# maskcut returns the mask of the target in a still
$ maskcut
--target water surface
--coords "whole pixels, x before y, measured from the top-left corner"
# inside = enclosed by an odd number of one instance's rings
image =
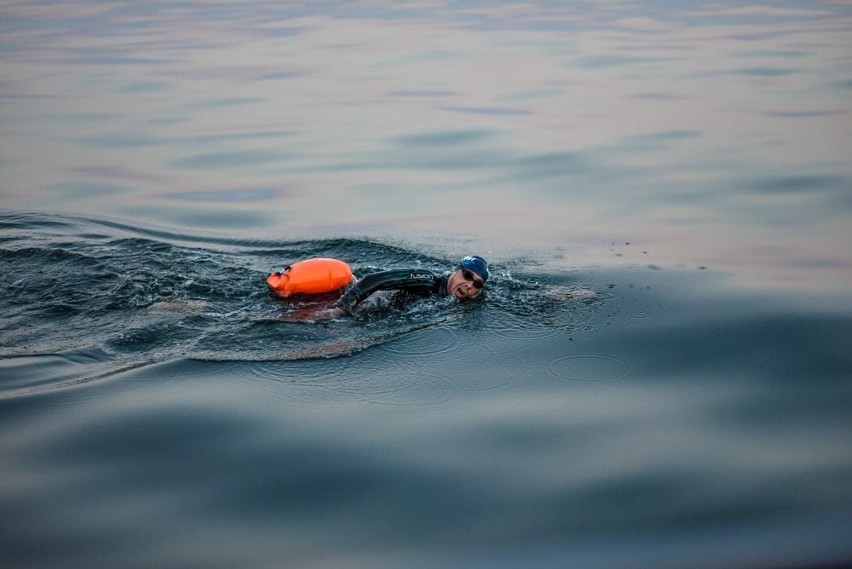
[[[0,456],[0,508],[5,513],[0,550],[8,567],[799,567],[852,562],[852,420],[852,254],[852,122],[852,8],[836,1],[689,6],[648,0],[636,3],[275,3],[5,3],[0,9]],[[282,302],[265,291],[265,274],[299,258],[324,255],[346,259],[358,274],[399,265],[447,271],[467,252],[487,256],[494,274],[482,303],[462,304],[435,298],[400,307],[379,296],[357,317],[318,325],[297,320],[315,301]]]

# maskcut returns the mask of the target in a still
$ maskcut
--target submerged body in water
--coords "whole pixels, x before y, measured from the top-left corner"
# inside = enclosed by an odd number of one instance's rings
[[[487,262],[479,256],[465,256],[453,271],[443,273],[421,268],[412,268],[394,269],[370,273],[355,282],[331,308],[318,311],[312,318],[326,320],[345,315],[353,315],[360,304],[370,296],[379,291],[395,291],[394,304],[401,307],[410,298],[441,297],[451,297],[459,301],[467,301],[481,298],[484,286],[490,275]]]

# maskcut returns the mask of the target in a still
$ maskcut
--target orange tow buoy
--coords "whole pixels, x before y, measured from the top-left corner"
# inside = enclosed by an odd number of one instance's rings
[[[348,264],[337,259],[329,258],[313,258],[294,263],[285,267],[282,271],[271,274],[267,279],[267,283],[271,290],[281,296],[288,297],[295,294],[321,294],[335,291],[344,287],[352,280],[352,272]]]

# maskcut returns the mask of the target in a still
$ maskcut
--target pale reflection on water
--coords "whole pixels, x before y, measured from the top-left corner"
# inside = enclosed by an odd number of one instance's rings
[[[164,226],[258,236],[378,235],[423,241],[445,236],[483,243],[495,257],[557,244],[569,247],[571,262],[616,263],[605,247],[586,244],[632,241],[650,252],[655,262],[731,268],[755,282],[783,279],[807,285],[842,287],[852,282],[850,211],[852,207],[850,60],[851,9],[840,3],[675,7],[664,4],[399,5],[392,3],[282,5],[258,2],[235,6],[205,3],[128,5],[108,2],[95,5],[23,4],[0,7],[4,27],[2,128],[3,208],[72,212]]]

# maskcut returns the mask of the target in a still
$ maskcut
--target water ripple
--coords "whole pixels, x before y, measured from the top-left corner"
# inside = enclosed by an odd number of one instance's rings
[[[443,354],[453,349],[458,344],[459,338],[464,332],[458,329],[443,326],[429,331],[428,337],[415,334],[409,334],[399,337],[388,344],[385,349],[389,358],[397,358],[414,356],[437,355]]]
[[[585,383],[595,383],[616,381],[625,378],[629,373],[629,365],[624,361],[614,356],[585,354],[564,356],[554,359],[547,366],[548,372],[556,378]]]

